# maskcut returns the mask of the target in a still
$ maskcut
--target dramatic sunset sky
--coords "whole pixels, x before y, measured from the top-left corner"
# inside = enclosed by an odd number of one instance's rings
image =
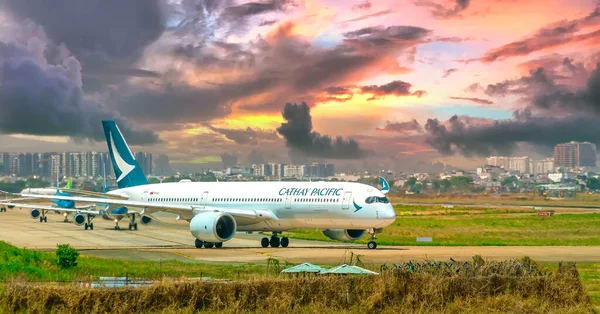
[[[572,140],[600,142],[600,69],[596,69],[600,54],[600,10],[592,0],[434,0],[388,1],[280,0],[256,2],[205,0],[58,0],[52,1],[0,0],[0,151],[106,151],[100,119],[115,119],[133,149],[168,154],[176,169],[186,170],[219,165],[223,158],[244,163],[267,161],[287,162],[334,161],[342,169],[365,169],[425,170],[432,162],[439,161],[461,167],[474,167],[488,154],[548,156],[554,144]]]

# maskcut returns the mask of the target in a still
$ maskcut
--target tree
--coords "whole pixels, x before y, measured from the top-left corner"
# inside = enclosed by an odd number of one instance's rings
[[[154,177],[152,177],[148,179],[148,182],[151,184],[156,184],[160,183],[160,180]]]
[[[217,181],[216,177],[213,172],[207,172],[206,174],[202,175],[201,176],[200,181],[205,182],[213,182]]]
[[[406,180],[405,185],[406,187],[410,187],[416,184],[417,180],[417,178],[415,177],[411,177]]]
[[[64,244],[60,245],[57,245],[58,247],[56,251],[57,262],[59,267],[63,269],[68,269],[77,266],[77,260],[79,255],[78,251],[70,246],[70,244]]]
[[[512,183],[518,181],[516,180],[518,179],[513,176],[509,177],[507,177],[502,180],[501,183],[502,186],[506,186],[512,184]]]
[[[586,185],[588,189],[593,190],[599,190],[600,188],[600,180],[596,178],[588,178],[586,182]]]
[[[473,181],[472,177],[468,176],[455,176],[450,178],[450,181],[451,185],[459,189],[463,189],[468,188],[470,187]]]

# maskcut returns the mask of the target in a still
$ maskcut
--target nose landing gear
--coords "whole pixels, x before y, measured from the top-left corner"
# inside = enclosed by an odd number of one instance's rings
[[[377,248],[377,244],[375,241],[377,232],[378,233],[382,233],[383,229],[381,228],[371,228],[366,231],[371,235],[371,240],[369,241],[367,245],[368,249],[375,249]]]

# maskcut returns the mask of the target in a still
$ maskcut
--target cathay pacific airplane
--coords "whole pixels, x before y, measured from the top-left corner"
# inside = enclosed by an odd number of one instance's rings
[[[369,249],[376,249],[375,235],[394,222],[396,218],[395,211],[385,195],[389,190],[389,184],[381,177],[382,191],[366,184],[343,182],[181,182],[157,184],[149,184],[139,165],[114,121],[102,121],[103,126],[119,189],[107,193],[106,198],[51,195],[41,195],[21,194],[26,197],[42,198],[90,203],[99,203],[128,208],[138,208],[142,217],[161,211],[177,214],[177,219],[188,220],[191,233],[195,238],[195,247],[200,248],[222,247],[223,243],[233,238],[236,232],[272,232],[272,236],[261,240],[261,247],[287,247],[290,241],[287,237],[278,237],[285,231],[300,228],[320,228],[326,236],[334,240],[347,241],[358,240],[369,231],[371,238],[367,245]]]

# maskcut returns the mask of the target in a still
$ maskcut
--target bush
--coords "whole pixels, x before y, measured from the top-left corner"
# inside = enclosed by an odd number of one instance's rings
[[[65,269],[72,268],[77,266],[77,259],[79,255],[78,251],[70,246],[69,244],[63,244],[58,246],[56,253],[57,261],[59,267]]]

